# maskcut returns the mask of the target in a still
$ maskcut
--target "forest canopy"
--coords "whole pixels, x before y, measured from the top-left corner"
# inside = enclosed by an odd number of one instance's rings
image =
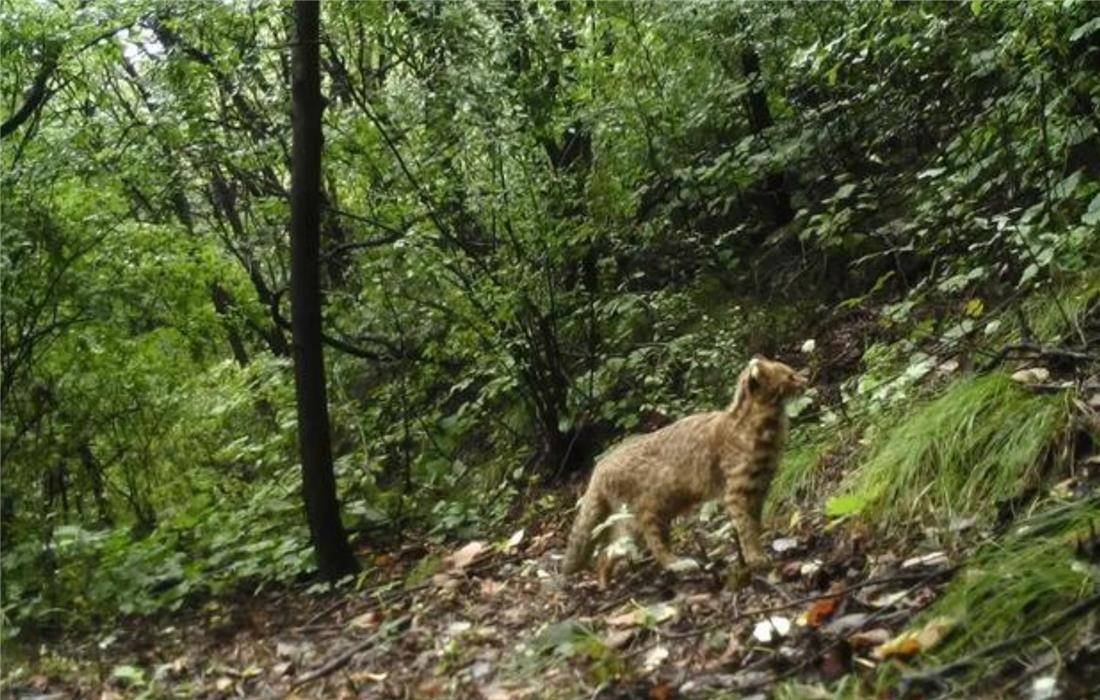
[[[322,107],[319,276],[333,462],[342,518],[365,571],[344,584],[361,587],[377,573],[378,554],[413,544],[435,547],[557,518],[601,453],[621,437],[728,404],[743,364],[756,353],[808,369],[815,387],[791,405],[791,443],[766,510],[781,525],[803,511],[892,538],[969,519],[1001,537],[1015,518],[1044,509],[1053,483],[1068,483],[1070,515],[1057,516],[1058,545],[1009,540],[1073,581],[1038,589],[1049,610],[1086,598],[1096,581],[1049,563],[1096,513],[1097,438],[1100,266],[1100,14],[1091,2],[845,3],[383,0],[321,3],[319,52]],[[8,0],[0,4],[2,195],[2,606],[4,647],[104,629],[120,618],[174,613],[217,597],[316,583],[316,565],[302,504],[291,330],[292,5],[274,2]],[[1013,637],[1016,627],[973,625],[975,645]],[[1005,565],[983,549],[984,571]]]

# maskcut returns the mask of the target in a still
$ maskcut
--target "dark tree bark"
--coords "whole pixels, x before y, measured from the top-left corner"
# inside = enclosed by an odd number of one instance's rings
[[[233,315],[234,301],[229,292],[219,282],[212,282],[210,286],[212,300],[216,313],[221,321],[226,332],[228,341],[234,357],[239,366],[243,368],[248,366],[250,359],[243,340],[233,321]]]
[[[50,95],[47,85],[57,68],[61,48],[61,44],[52,44],[46,48],[41,66],[26,94],[23,105],[13,114],[0,125],[0,139],[5,138],[15,131],[41,107]]]
[[[293,50],[292,89],[293,128],[291,208],[291,285],[293,350],[297,401],[299,446],[302,468],[305,509],[320,570],[330,581],[355,572],[358,567],[341,521],[335,485],[328,416],[322,338],[319,247],[322,128],[322,98],[320,89],[319,42],[320,6],[318,2],[298,0],[295,5],[297,35]]]
[[[755,49],[748,47],[743,50],[741,57],[742,69],[746,78],[752,82],[753,86],[747,97],[747,109],[750,128],[753,134],[759,135],[774,124],[760,77],[760,59]],[[763,204],[772,225],[777,228],[790,222],[793,218],[793,211],[786,173],[774,169],[766,177],[763,187]],[[756,244],[762,242],[766,233],[752,243]]]
[[[85,440],[80,443],[78,451],[80,461],[90,485],[98,516],[99,524],[103,526],[113,525],[113,520],[108,502],[106,498],[102,466],[96,458],[89,441]]]

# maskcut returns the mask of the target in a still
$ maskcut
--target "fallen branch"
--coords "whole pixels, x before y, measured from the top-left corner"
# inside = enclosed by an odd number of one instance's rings
[[[328,616],[340,608],[346,605],[348,601],[345,598],[341,597],[336,601],[309,618],[303,626],[312,626],[319,622],[322,619]]]
[[[404,616],[385,625],[378,631],[360,642],[349,647],[314,670],[304,674],[294,681],[290,688],[292,691],[328,675],[338,670],[347,664],[353,657],[375,645],[381,639],[386,636],[392,631],[405,626],[411,621],[411,616]]]
[[[1100,356],[1085,351],[1063,348],[1044,346],[1038,344],[1025,342],[1007,345],[1003,348],[980,369],[981,372],[988,372],[1012,356],[1023,357],[1037,357],[1061,360],[1072,363],[1083,363],[1100,361]]]
[[[857,590],[881,584],[903,581],[919,580],[921,584],[944,575],[953,573],[959,566],[950,566],[931,572],[902,574],[864,581],[835,591],[830,591],[791,600],[785,603],[761,608],[750,609],[742,612],[732,621],[746,617],[788,609],[807,603],[828,598],[841,597]]]

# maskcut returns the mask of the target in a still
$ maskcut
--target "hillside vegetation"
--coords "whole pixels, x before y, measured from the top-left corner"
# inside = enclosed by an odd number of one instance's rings
[[[319,265],[333,463],[341,514],[361,570],[330,582],[320,575],[302,502],[291,326],[292,59],[296,10],[283,2],[55,1],[0,4],[2,155],[2,627],[4,695],[146,696],[581,697],[1083,697],[1100,683],[1100,7],[1090,2],[790,3],[465,0],[322,3],[320,51],[323,128]],[[677,528],[676,547],[703,557],[704,571],[677,579],[639,561],[607,591],[557,574],[574,504],[597,457],[617,440],[729,402],[738,372],[755,353],[808,370],[812,389],[790,405],[791,437],[766,507],[774,571],[735,587],[723,575],[736,556],[729,522],[711,506]]]

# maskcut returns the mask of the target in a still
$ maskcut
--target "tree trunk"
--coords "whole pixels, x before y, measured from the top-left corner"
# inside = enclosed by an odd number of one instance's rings
[[[97,512],[99,525],[105,527],[113,525],[114,523],[106,496],[102,467],[92,451],[90,442],[86,439],[79,444],[78,451],[80,461],[90,485]]]
[[[213,304],[217,315],[222,323],[234,357],[240,367],[247,367],[250,361],[248,353],[240,334],[233,320],[233,299],[229,292],[217,282],[212,282],[210,288]]]
[[[292,108],[293,114],[292,184],[291,193],[291,285],[293,349],[297,403],[299,448],[302,468],[305,509],[321,574],[332,581],[359,569],[341,521],[336,492],[330,439],[323,352],[319,271],[320,179],[322,139],[319,51],[320,4],[316,2],[297,0],[295,4],[297,35],[293,50]]]
[[[58,43],[53,43],[45,48],[42,63],[27,93],[23,104],[19,109],[0,125],[0,139],[6,138],[16,130],[42,106],[51,94],[47,87],[50,79],[56,71],[62,46]]]
[[[747,97],[747,109],[750,128],[753,134],[759,135],[774,124],[760,76],[760,58],[753,47],[746,47],[742,52],[741,58],[744,75],[753,85]],[[780,170],[772,170],[766,177],[763,186],[763,205],[772,226],[777,228],[790,222],[793,218],[793,211],[786,173]],[[755,239],[752,244],[762,243],[767,234],[766,232]]]

